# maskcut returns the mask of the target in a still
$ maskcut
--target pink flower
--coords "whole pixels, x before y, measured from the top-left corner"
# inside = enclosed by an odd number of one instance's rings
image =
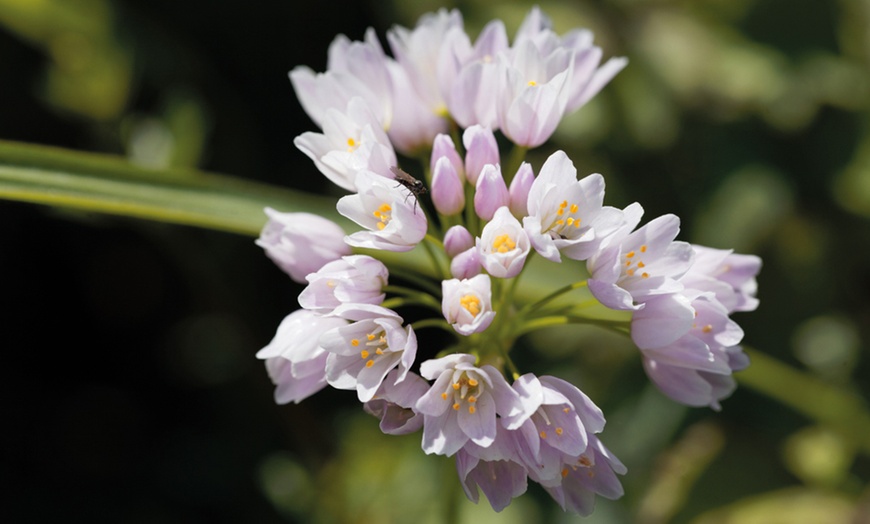
[[[422,414],[416,413],[413,409],[416,403],[429,388],[428,383],[416,374],[408,372],[403,379],[398,381],[401,372],[397,369],[393,369],[384,380],[373,398],[364,404],[365,411],[379,418],[381,431],[386,434],[401,435],[415,432],[422,428],[424,419]]]
[[[320,216],[308,213],[282,213],[267,207],[265,211],[269,218],[256,243],[265,250],[267,256],[271,259],[296,282],[304,283],[307,275],[320,269],[323,265],[351,253],[351,249],[344,241],[345,231],[335,223]]]
[[[460,280],[454,279],[442,281],[442,312],[445,318],[458,333],[466,336],[484,331],[490,325],[496,314],[492,309],[491,300],[491,284],[489,276],[481,274],[469,279]]]
[[[480,174],[486,165],[499,165],[500,159],[498,146],[494,135],[492,129],[478,125],[467,128],[463,134],[463,144],[466,150],[465,161],[465,170],[468,181],[472,184],[476,185]]]
[[[280,324],[272,341],[257,353],[257,358],[266,360],[266,367],[270,378],[276,386],[275,401],[280,404],[292,402],[297,403],[317,392],[327,385],[325,368],[328,355],[318,342],[320,335],[332,329],[345,325],[347,321],[340,318],[328,317],[306,310],[297,310],[286,317]]]
[[[522,269],[531,247],[528,236],[518,221],[505,205],[497,210],[492,220],[484,228],[481,235],[477,240],[476,245],[481,263],[489,274],[498,278],[511,278],[517,275]]]
[[[366,229],[345,237],[345,242],[351,246],[400,252],[409,251],[424,238],[427,231],[428,224],[424,213],[417,210],[415,198],[394,181],[364,170],[358,173],[355,182],[358,194],[342,197],[337,204],[338,212]]]
[[[350,304],[337,307],[332,315],[354,322],[328,331],[321,336],[319,342],[323,349],[330,353],[326,363],[326,376],[329,384],[338,389],[356,389],[360,402],[367,402],[371,400],[389,372],[398,366],[399,372],[394,382],[403,381],[415,359],[417,347],[416,335],[411,327],[403,328],[401,317],[392,311],[382,307],[363,304]]]
[[[482,170],[476,184],[474,199],[474,208],[477,215],[484,220],[491,220],[498,208],[509,205],[509,192],[503,177],[499,166],[488,164]]]
[[[383,263],[369,256],[363,255],[352,255],[326,264],[315,273],[309,274],[306,278],[309,284],[299,295],[298,301],[303,308],[317,311],[323,314],[328,314],[341,304],[366,304],[379,305],[384,299],[383,287],[388,284],[388,272]]]

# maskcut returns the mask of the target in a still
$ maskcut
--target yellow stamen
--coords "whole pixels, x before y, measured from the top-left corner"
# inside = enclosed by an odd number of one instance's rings
[[[456,382],[458,383],[454,383],[452,386],[454,390],[459,390],[461,386],[460,383]]]
[[[648,273],[644,272],[641,276],[645,279],[645,278],[649,278],[650,275]]]
[[[382,230],[385,228],[386,224],[383,222],[378,222],[377,224],[377,228],[380,230]]]
[[[454,403],[453,408],[453,409],[458,411],[460,407],[460,404],[458,403]]]
[[[566,468],[565,468],[561,471],[561,475],[563,478],[568,476],[569,470]]]
[[[467,400],[469,403],[473,403],[477,400],[475,396],[471,395],[472,396],[469,396]]]
[[[579,208],[578,208],[577,204],[571,204],[570,210],[569,210],[572,214],[577,212]]]
[[[640,250],[643,254],[644,253],[647,251],[647,247],[646,245],[642,245],[640,248]]]
[[[472,387],[476,387],[479,383],[476,379],[468,379],[468,385]]]
[[[360,353],[362,359],[366,359],[369,357],[370,353],[366,350],[362,350]]]
[[[707,333],[708,333],[712,332],[713,328],[713,326],[709,324],[702,328],[702,332]]]
[[[585,467],[588,467],[592,465],[591,461],[590,460],[587,456],[583,455],[581,455],[578,461],[579,464]]]
[[[366,362],[365,366],[368,368],[372,367],[374,364],[374,360],[370,360]]]
[[[555,431],[556,431],[557,435],[560,435],[560,437],[563,433],[563,428],[559,427],[557,427]]]
[[[469,406],[468,410],[470,414],[474,414],[476,412],[476,408],[473,406]]]
[[[445,392],[441,394],[442,399],[446,400],[448,396],[449,395]]]
[[[547,433],[545,431],[541,431],[540,434],[541,439],[546,439],[547,437]]]
[[[534,80],[530,80],[527,85],[533,87],[537,85],[537,84]]]
[[[370,341],[374,340],[376,337],[377,336],[372,333],[371,333],[367,335],[367,339]]]
[[[357,339],[352,339],[351,341],[351,345],[355,347],[359,345],[360,341]]]
[[[470,295],[465,295],[460,298],[460,305],[473,315],[476,316],[480,313],[481,308],[481,304],[479,299],[477,296],[468,294]]]

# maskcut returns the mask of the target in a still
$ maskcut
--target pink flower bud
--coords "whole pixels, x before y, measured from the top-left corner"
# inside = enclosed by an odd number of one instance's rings
[[[534,180],[534,174],[530,164],[526,162],[523,162],[511,183],[509,190],[509,207],[513,215],[519,218],[524,217],[528,215],[528,209],[527,202],[530,189]]]
[[[455,278],[462,279],[466,279],[480,274],[481,270],[480,256],[477,247],[473,247],[455,256],[451,262],[451,273]]]
[[[490,220],[498,208],[509,205],[509,193],[506,185],[498,165],[487,164],[483,169],[477,181],[474,199],[474,207],[478,216],[484,220]]]
[[[446,157],[454,168],[460,179],[464,181],[465,175],[464,162],[456,150],[453,142],[449,135],[443,134],[439,134],[435,139],[433,143],[432,152],[430,163],[430,170],[434,172],[438,160],[443,157]]]
[[[447,156],[441,156],[434,164],[431,188],[431,197],[434,205],[438,212],[444,215],[453,215],[461,212],[465,206],[465,198],[463,184],[454,166]]]
[[[464,251],[468,249],[474,245],[474,239],[468,230],[463,226],[457,225],[448,229],[444,237],[444,245],[446,253],[452,258]]]
[[[465,166],[466,177],[472,184],[476,184],[479,176],[485,165],[489,164],[498,165],[500,161],[498,146],[494,134],[490,128],[475,125],[466,129],[463,135],[463,143],[466,149]]]

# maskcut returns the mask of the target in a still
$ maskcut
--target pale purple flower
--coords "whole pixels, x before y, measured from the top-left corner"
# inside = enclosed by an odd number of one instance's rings
[[[624,224],[623,211],[603,205],[605,182],[600,174],[590,175],[578,181],[576,168],[564,152],[558,150],[546,160],[528,193],[528,216],[522,220],[534,249],[546,259],[556,262],[562,261],[560,253],[571,259],[585,260],[596,254],[603,239]]]
[[[401,252],[410,250],[425,237],[428,225],[424,212],[416,210],[416,202],[413,195],[394,181],[365,170],[358,172],[355,182],[358,194],[343,196],[337,203],[338,212],[366,229],[345,237],[345,242],[352,246]]]
[[[641,350],[645,370],[650,378],[662,392],[676,401],[693,406],[709,406],[716,410],[720,409],[719,401],[729,395],[735,386],[731,373],[746,366],[748,362],[738,346],[743,336],[743,330],[728,317],[728,310],[710,293],[693,293],[693,297],[678,293],[655,297],[646,302],[644,308],[633,314],[631,330],[632,338]]]
[[[455,256],[451,261],[450,267],[451,275],[457,279],[469,279],[480,274],[482,269],[479,251],[476,247],[471,247]]]
[[[688,288],[715,293],[717,299],[730,312],[755,310],[760,302],[755,296],[757,290],[756,276],[761,268],[761,259],[753,255],[736,254],[729,250],[721,250],[698,245],[692,245],[695,255],[694,262],[688,273],[679,280]]]
[[[340,318],[323,316],[307,310],[297,310],[283,319],[272,341],[257,353],[257,358],[264,359],[269,376],[275,386],[275,401],[280,404],[292,402],[297,403],[319,391],[327,385],[325,368],[328,355],[318,342],[320,335],[331,329],[346,325],[347,321]]]
[[[338,389],[356,389],[360,402],[366,402],[372,399],[389,372],[398,366],[397,382],[404,380],[416,357],[417,343],[416,335],[411,327],[403,328],[401,318],[394,312],[382,307],[363,304],[350,304],[337,307],[332,314],[353,322],[326,332],[320,337],[319,342],[323,349],[330,353],[326,362],[326,377],[329,384]]]
[[[593,435],[588,435],[589,442],[584,453],[576,457],[567,457],[562,466],[560,483],[555,486],[544,486],[544,488],[560,506],[563,510],[583,516],[587,516],[593,512],[596,495],[613,500],[621,497],[625,493],[616,474],[626,474],[627,468]]]
[[[442,313],[449,324],[459,333],[466,336],[484,331],[490,325],[496,314],[492,309],[491,298],[491,283],[489,275],[481,274],[472,278],[460,280],[454,279],[442,281]]]
[[[422,428],[424,419],[423,415],[415,412],[413,408],[420,397],[428,391],[430,385],[416,374],[408,372],[402,380],[398,380],[401,372],[397,369],[393,369],[386,377],[373,398],[364,404],[365,411],[379,418],[381,431],[386,434],[401,435],[415,432]]]
[[[327,263],[336,260],[345,255],[351,254],[351,248],[344,242],[345,232],[339,225],[321,216],[308,213],[282,213],[270,208],[264,208],[269,219],[255,243],[265,250],[267,256],[271,259],[296,282],[304,283],[307,275],[318,270]]]
[[[454,257],[460,253],[474,246],[474,238],[464,226],[460,225],[456,225],[448,229],[444,236],[444,247],[446,252],[449,257]]]
[[[454,164],[449,160],[447,156],[442,156],[435,162],[435,166],[433,171],[431,187],[431,197],[433,204],[438,212],[448,216],[457,214],[463,211],[465,207],[465,194],[463,182],[456,170]]]
[[[345,35],[338,35],[330,46],[328,54],[327,71],[323,73],[316,73],[306,66],[295,67],[289,74],[292,85],[303,108],[309,117],[321,128],[329,108],[345,111],[350,100],[357,96],[363,98],[380,123],[382,129],[390,129],[393,111],[392,104],[392,85],[388,70],[388,66],[391,61],[385,54],[374,31],[370,28],[366,33],[364,42],[350,41]]]
[[[524,493],[527,488],[527,470],[519,461],[510,431],[501,426],[497,426],[496,439],[488,446],[482,447],[470,441],[455,454],[457,472],[464,491],[469,500],[475,503],[479,503],[479,491],[483,491],[494,510],[499,512],[509,505],[512,499]]]
[[[474,208],[477,215],[482,219],[487,221],[492,219],[497,209],[509,205],[509,192],[501,172],[500,166],[496,165],[488,164],[482,170],[476,184],[474,199]]]
[[[465,159],[465,171],[467,179],[471,184],[476,185],[480,174],[486,165],[499,165],[500,161],[499,150],[495,137],[491,128],[478,125],[474,125],[466,129],[463,134],[463,144],[466,150]]]
[[[434,360],[429,360],[422,363],[420,370],[422,377],[435,381],[429,390],[416,404],[416,411],[425,415],[422,446],[425,453],[452,456],[470,440],[479,446],[488,447],[495,441],[497,430],[497,416],[501,416],[502,424],[506,429],[514,429],[523,423],[523,405],[518,395],[510,386],[499,371],[490,365],[475,367],[475,356],[466,354],[453,354]]]
[[[643,303],[655,295],[674,293],[683,289],[683,285],[677,280],[691,267],[694,253],[689,243],[673,241],[679,231],[679,218],[673,215],[665,215],[657,218],[626,236],[624,231],[638,222],[641,212],[639,206],[632,205],[624,211],[626,225],[603,242],[600,250],[587,261],[587,267],[592,277],[588,281],[589,289],[602,304],[613,309],[636,310],[641,308]]]
[[[586,450],[590,434],[602,431],[605,423],[602,411],[581,391],[570,383],[555,377],[547,376],[538,378],[530,373],[515,380],[513,387],[533,412],[530,417],[513,435],[519,459],[527,468],[532,479],[546,486],[554,486],[560,482],[563,464],[567,457],[578,457]]]
[[[309,284],[300,294],[298,298],[299,304],[304,308],[325,314],[329,313],[341,304],[368,304],[379,305],[384,299],[383,287],[388,284],[388,271],[382,262],[366,255],[352,255],[326,264],[315,273],[309,274],[306,278]]]
[[[531,247],[528,236],[517,219],[512,214],[506,206],[498,209],[492,219],[484,228],[481,235],[476,241],[476,246],[478,250],[481,264],[490,275],[499,278],[511,278],[517,275],[522,269]]]
[[[467,35],[462,30],[454,29],[448,36],[447,51],[454,67],[459,67],[453,78],[442,78],[442,92],[446,93],[448,107],[453,118],[463,128],[480,125],[495,129],[498,125],[496,99],[493,95],[497,91],[498,71],[496,56],[508,49],[508,40],[504,25],[499,19],[489,23],[484,27],[472,49]],[[444,85],[446,80],[450,80],[450,84]]]
[[[393,88],[393,118],[387,133],[395,149],[407,156],[416,156],[432,145],[435,136],[448,131],[449,121],[441,114],[432,111],[414,90],[407,72],[393,61],[387,64],[390,78]]]
[[[437,13],[427,13],[420,18],[414,29],[409,29],[399,26],[395,26],[387,32],[387,39],[397,62],[407,74],[413,90],[432,113],[445,115],[447,111],[446,103],[440,89],[439,75],[452,75],[456,72],[449,61],[441,62],[446,59],[444,43],[451,29],[462,29],[463,23],[461,13],[457,10],[440,9]]]
[[[530,41],[546,56],[558,49],[567,50],[573,54],[572,74],[568,84],[568,100],[565,110],[565,114],[575,111],[587,102],[595,95],[619,72],[628,64],[625,57],[612,58],[599,67],[603,51],[598,47],[592,45],[593,35],[590,31],[583,29],[574,30],[560,38],[552,30],[550,20],[542,13],[538,7],[534,7],[521,25],[514,42],[515,47],[524,41]]]
[[[329,108],[325,112],[322,124],[323,133],[306,132],[296,138],[293,143],[313,161],[318,169],[331,181],[342,188],[353,191],[355,175],[360,169],[367,169],[376,173],[390,173],[390,167],[398,164],[392,145],[381,127],[381,124],[361,97],[353,97],[344,110]]]
[[[518,218],[522,218],[528,215],[528,196],[535,179],[531,165],[527,162],[523,162],[511,182],[509,189],[509,207],[513,215]]]
[[[573,72],[573,53],[563,48],[557,48],[552,53],[543,54],[531,41],[523,40],[513,46],[510,54],[499,54],[498,59],[499,72],[497,97],[499,128],[514,144],[527,147],[536,147],[544,143],[553,133],[565,112],[570,94],[570,83]]]

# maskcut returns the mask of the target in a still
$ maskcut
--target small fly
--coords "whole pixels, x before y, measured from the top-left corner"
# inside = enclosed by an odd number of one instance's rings
[[[416,209],[417,201],[421,195],[425,194],[428,191],[423,182],[415,178],[400,168],[395,166],[390,168],[395,177],[395,180],[402,186],[408,189],[410,193],[415,197],[415,204],[414,211],[416,214]]]

